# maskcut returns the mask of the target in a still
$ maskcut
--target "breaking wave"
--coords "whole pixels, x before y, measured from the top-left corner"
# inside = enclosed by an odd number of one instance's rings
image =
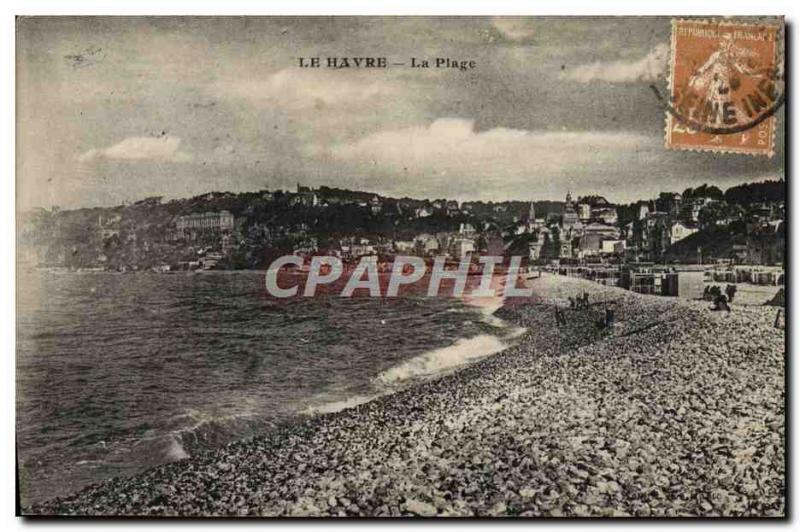
[[[376,394],[374,395],[362,395],[352,396],[342,400],[332,401],[316,406],[310,406],[301,412],[306,415],[325,414],[338,412],[346,409],[355,407],[368,402],[380,396],[380,394]]]
[[[493,335],[480,335],[472,338],[457,340],[453,345],[427,352],[381,373],[377,378],[378,382],[385,384],[395,384],[412,378],[433,375],[463,365],[472,360],[481,358],[496,353],[509,346],[498,337]]]
[[[525,333],[527,328],[515,326],[496,316],[495,312],[504,305],[505,298],[500,295],[504,282],[495,280],[492,285],[497,295],[484,297],[464,297],[462,301],[467,306],[479,311],[483,322],[501,331],[499,335],[484,334],[469,338],[462,338],[449,346],[432,350],[410,359],[379,374],[376,380],[379,384],[388,385],[400,383],[414,378],[435,375],[465,365],[470,362],[499,352],[509,347],[508,341]]]

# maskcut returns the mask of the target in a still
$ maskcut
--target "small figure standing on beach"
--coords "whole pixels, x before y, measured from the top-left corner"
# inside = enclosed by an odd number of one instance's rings
[[[774,328],[778,329],[782,328],[781,325],[782,309],[778,309],[777,312],[774,323]],[[783,322],[783,328],[785,328],[785,317]]]
[[[555,307],[555,313],[556,321],[558,326],[566,325],[566,320],[562,309]]]
[[[736,285],[732,284],[728,284],[726,287],[725,291],[729,302],[732,303],[734,299],[734,297],[737,291],[737,289]]]
[[[615,308],[615,304],[612,303],[611,305],[606,304],[605,311],[605,326],[608,328],[613,327],[614,323]]]

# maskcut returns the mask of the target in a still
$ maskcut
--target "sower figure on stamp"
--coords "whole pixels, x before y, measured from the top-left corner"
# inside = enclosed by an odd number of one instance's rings
[[[718,49],[710,55],[706,61],[689,80],[690,87],[699,94],[705,94],[709,103],[718,109],[722,109],[725,105],[731,101],[733,92],[737,89],[740,83],[738,75],[761,76],[750,65],[757,54],[748,48],[736,45],[730,33],[726,33],[721,38]],[[719,127],[726,126],[723,113],[716,113],[713,125]],[[739,116],[735,117],[743,123],[747,118],[739,108],[732,107]]]

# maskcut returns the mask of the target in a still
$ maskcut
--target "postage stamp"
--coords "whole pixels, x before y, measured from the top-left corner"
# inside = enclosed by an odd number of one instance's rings
[[[669,90],[670,103],[667,107],[666,148],[674,149],[773,156],[776,126],[775,113],[784,102],[784,86],[782,36],[781,26],[777,24],[755,24],[724,21],[692,20],[679,19],[672,22]]]

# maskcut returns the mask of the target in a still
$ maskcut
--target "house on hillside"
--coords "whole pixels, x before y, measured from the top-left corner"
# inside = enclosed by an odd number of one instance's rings
[[[697,232],[698,228],[691,224],[679,221],[673,221],[670,226],[669,239],[670,245],[680,241]]]

